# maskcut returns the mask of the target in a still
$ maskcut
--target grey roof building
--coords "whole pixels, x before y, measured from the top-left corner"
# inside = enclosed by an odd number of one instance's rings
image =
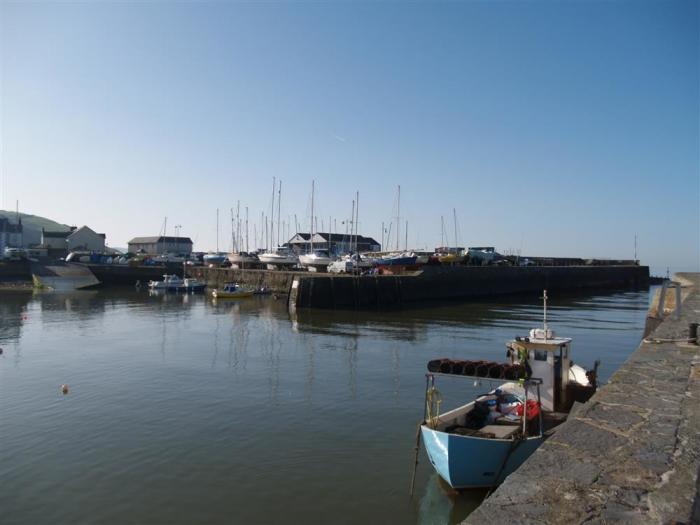
[[[353,252],[357,241],[357,252],[364,252],[381,251],[381,245],[373,238],[360,235],[353,235],[338,233],[332,233],[314,232],[313,243],[314,249],[322,249],[329,250],[334,254],[341,254]],[[311,245],[309,233],[297,233],[286,243],[297,253],[305,253],[310,250]]]
[[[132,253],[144,253],[154,255],[159,255],[169,253],[184,254],[188,254],[192,253],[193,241],[188,237],[162,236],[152,236],[148,237],[138,237],[131,239],[128,243],[128,251]]]

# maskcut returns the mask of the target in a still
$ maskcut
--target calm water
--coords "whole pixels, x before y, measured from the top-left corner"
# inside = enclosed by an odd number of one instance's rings
[[[503,359],[506,340],[542,323],[538,297],[439,306],[386,313],[302,312],[292,321],[283,302],[270,297],[214,304],[204,296],[151,296],[146,292],[123,290],[40,295],[6,294],[0,296],[0,432],[0,508],[2,524],[83,523],[129,524],[289,523],[453,523],[463,519],[484,495],[475,492],[453,497],[445,493],[422,454],[414,500],[408,497],[416,424],[422,416],[425,363],[435,357]],[[573,337],[573,360],[587,367],[600,357],[603,381],[625,360],[641,338],[648,298],[648,291],[551,298],[550,323],[560,335]],[[475,386],[468,380],[451,379],[439,383],[449,409],[489,386]],[[62,383],[71,386],[65,397],[58,390]]]

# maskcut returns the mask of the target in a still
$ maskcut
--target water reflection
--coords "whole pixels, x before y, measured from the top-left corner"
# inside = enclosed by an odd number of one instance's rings
[[[23,359],[0,359],[4,397],[0,412],[3,423],[3,445],[0,449],[0,507],[19,521],[36,524],[58,514],[60,522],[85,521],[120,523],[130,521],[182,523],[219,522],[314,522],[349,522],[452,523],[461,521],[483,496],[470,493],[455,495],[443,491],[425,456],[421,459],[416,486],[418,497],[409,503],[406,497],[415,427],[423,412],[425,362],[438,356],[502,358],[505,340],[540,323],[541,307],[538,297],[432,305],[388,312],[299,311],[290,319],[285,302],[266,297],[216,302],[204,295],[158,294],[126,289],[64,294],[27,295],[0,299],[0,342]],[[574,337],[576,360],[585,365],[602,354],[609,373],[632,352],[640,337],[648,298],[644,293],[623,293],[554,298],[550,321],[560,334]],[[462,381],[442,386],[444,396],[459,405],[481,387]],[[38,480],[42,485],[31,505],[21,497],[22,487],[34,487]],[[57,399],[57,384],[71,383],[71,395]],[[95,484],[99,472],[100,496],[86,497]],[[173,501],[188,502],[173,512]]]

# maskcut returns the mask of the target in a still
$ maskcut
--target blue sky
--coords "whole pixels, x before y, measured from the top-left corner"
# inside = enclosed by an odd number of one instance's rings
[[[269,213],[272,176],[282,180],[282,216],[285,221],[309,223],[311,179],[316,179],[316,215],[325,222],[349,219],[355,191],[360,191],[360,231],[381,240],[381,225],[396,216],[396,187],[401,184],[401,231],[407,220],[410,246],[439,246],[443,215],[450,244],[454,244],[453,208],[457,213],[460,245],[494,245],[501,251],[536,255],[631,258],[637,233],[639,257],[655,271],[699,270],[699,200],[698,3],[693,1],[374,3],[162,3],[0,3],[1,208],[13,208],[17,198],[23,211],[105,232],[110,246],[124,246],[130,237],[158,234],[167,215],[170,235],[177,223],[202,251],[216,247],[216,209],[220,208],[219,248],[230,248],[230,210],[239,201],[250,210],[250,238],[263,210]]]

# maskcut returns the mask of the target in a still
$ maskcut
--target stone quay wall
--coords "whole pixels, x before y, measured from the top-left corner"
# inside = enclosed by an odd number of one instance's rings
[[[557,432],[466,519],[467,524],[491,525],[507,523],[582,524],[626,523],[643,524],[681,524],[700,523],[700,501],[698,489],[698,471],[700,462],[700,347],[687,342],[690,324],[700,319],[700,274],[678,274],[674,280],[682,284],[682,303],[680,319],[667,309],[662,309],[662,318],[646,325],[652,329],[637,349],[604,386],[584,405],[578,406]],[[656,317],[658,309],[652,304],[649,317]]]

